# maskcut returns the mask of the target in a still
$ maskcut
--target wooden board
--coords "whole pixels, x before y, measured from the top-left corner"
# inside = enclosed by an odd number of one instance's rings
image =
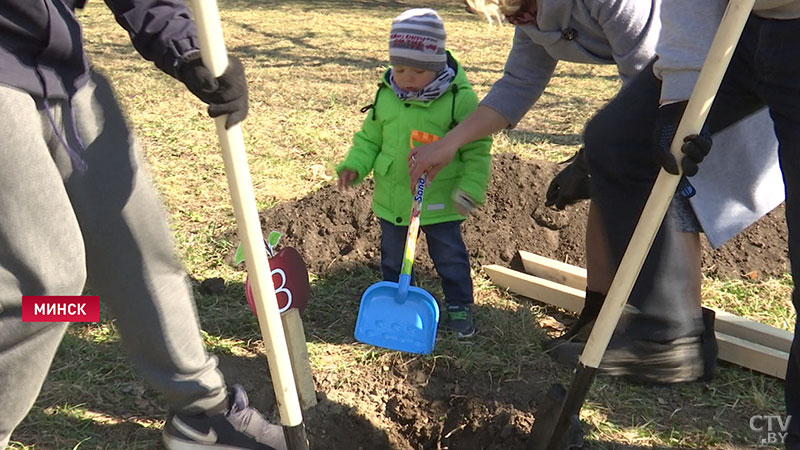
[[[785,380],[789,354],[722,333],[716,331],[716,337],[719,349],[718,358],[720,360],[729,362],[755,371],[761,373]]]
[[[519,254],[526,273],[571,287],[580,290],[585,290],[586,286],[586,269],[532,253],[520,250]]]
[[[791,343],[792,334],[786,331],[723,312],[715,320],[715,327],[719,348],[719,359],[739,365],[758,372],[784,379],[788,360],[788,347]],[[585,296],[584,291],[549,280],[496,265],[487,265],[482,268],[495,285],[514,293],[577,313],[582,309]]]
[[[582,310],[584,302],[585,292],[577,289],[535,276],[497,265],[487,265],[482,268],[495,284],[500,287],[520,295],[537,300],[578,313]]]
[[[745,318],[720,310],[714,309],[716,315],[715,322],[715,331],[735,337],[769,348],[788,353],[791,348],[794,333]]]
[[[715,330],[731,336],[740,338],[753,343],[784,352],[790,351],[794,333],[716,309],[712,308],[716,313]],[[586,269],[524,251],[519,251],[520,258],[527,273],[552,281],[561,283],[574,288],[584,289],[586,282]]]

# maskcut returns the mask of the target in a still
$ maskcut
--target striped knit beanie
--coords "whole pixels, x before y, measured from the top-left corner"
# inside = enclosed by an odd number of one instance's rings
[[[391,28],[389,44],[389,55],[391,64],[409,66],[439,73],[446,67],[447,56],[445,50],[445,41],[446,35],[443,22],[435,10],[427,8],[417,8],[407,10],[394,19]]]

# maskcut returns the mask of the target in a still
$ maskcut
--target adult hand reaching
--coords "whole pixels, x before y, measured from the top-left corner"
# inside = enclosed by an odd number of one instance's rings
[[[413,194],[416,190],[416,185],[417,181],[423,174],[427,172],[427,183],[431,182],[439,171],[450,163],[460,147],[452,145],[446,136],[440,140],[411,149],[408,160],[410,179],[410,189]]]
[[[179,64],[176,70],[178,79],[185,84],[192,93],[208,105],[208,114],[212,117],[228,114],[225,125],[226,130],[245,119],[248,112],[248,89],[241,60],[234,56],[229,56],[229,63],[224,73],[216,79],[204,65],[199,51],[192,54]]]
[[[654,139],[658,149],[658,155],[662,166],[669,174],[679,175],[678,165],[670,150],[671,144],[688,101],[680,101],[659,107],[654,134]],[[685,176],[690,177],[695,175],[698,171],[698,166],[709,152],[712,146],[712,138],[702,131],[699,135],[689,135],[684,138],[681,151],[684,155],[681,161],[681,168]]]
[[[584,148],[581,148],[578,152],[565,162],[569,162],[569,165],[556,175],[551,182],[546,193],[546,197],[545,206],[554,206],[559,210],[563,210],[567,206],[590,197],[590,176],[586,166]]]

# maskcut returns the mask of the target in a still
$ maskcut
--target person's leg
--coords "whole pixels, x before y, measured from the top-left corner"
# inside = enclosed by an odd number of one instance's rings
[[[585,242],[585,248],[587,271],[587,290],[593,292],[605,294],[610,286],[614,275],[614,269],[609,262],[610,261],[608,244],[601,216],[595,203],[590,202],[587,220],[587,226]]]
[[[653,76],[651,64],[587,123],[584,135],[587,158],[592,179],[592,208],[597,210],[597,217],[601,218],[609,253],[603,273],[618,266],[632,234],[659,169],[658,162],[652,148],[652,137],[660,93],[660,81]],[[658,341],[670,341],[680,337],[698,335],[702,332],[699,303],[700,265],[686,263],[687,259],[699,262],[699,254],[692,254],[689,243],[692,239],[680,234],[670,220],[665,220],[647,257],[631,294],[629,303],[640,311],[627,330],[630,338]],[[600,257],[587,255],[587,260],[595,265],[586,268],[592,274],[602,262]],[[597,283],[597,290],[607,292],[608,287]],[[598,247],[587,243],[587,254]],[[606,275],[600,281],[611,283]]]
[[[460,338],[472,337],[476,332],[472,319],[471,306],[474,302],[469,257],[461,232],[460,226],[463,221],[451,221],[421,227],[425,233],[430,255],[442,283],[446,313],[444,328],[458,333]]]
[[[769,95],[769,104],[779,142],[779,156],[786,192],[786,215],[788,231],[788,243],[792,277],[794,280],[800,280],[800,92],[796,80],[800,79],[800,51],[795,53],[790,72],[795,84],[790,84],[784,95]],[[800,449],[800,336],[800,321],[796,321],[793,342],[791,347],[785,385],[786,415],[792,417],[789,430],[790,438],[787,444],[792,449]],[[800,290],[795,282],[795,287],[792,293],[792,301],[796,312],[800,313]],[[800,32],[800,26],[796,26],[796,32]],[[781,91],[776,89],[775,94]]]
[[[22,295],[80,295],[85,282],[84,253],[80,231],[64,187],[61,175],[54,160],[68,163],[69,158],[54,142],[47,116],[27,93],[0,85],[0,162],[0,211],[4,211],[0,226],[0,405],[4,406],[0,419],[0,448],[5,448],[12,432],[30,410],[40,390],[62,337],[67,327],[67,323],[22,323],[21,318]]]
[[[603,305],[614,274],[609,250],[602,221],[597,208],[594,203],[590,202],[585,240],[585,249],[587,273],[587,280],[584,305],[576,321],[559,337],[545,342],[543,347],[547,350],[566,341],[586,342],[596,319]]]
[[[217,359],[205,350],[191,288],[184,270],[176,257],[170,232],[162,206],[142,164],[140,155],[108,80],[98,74],[92,74],[92,82],[73,96],[71,111],[65,112],[65,122],[64,135],[86,150],[81,153],[87,166],[86,174],[75,174],[68,179],[67,188],[84,237],[89,284],[111,310],[130,361],[144,379],[162,394],[170,411],[162,435],[166,448],[233,448],[266,450],[286,448],[282,428],[268,423],[257,411],[249,406],[246,394],[239,386],[227,387],[217,364]]]
[[[590,121],[585,132],[587,155],[592,181],[592,200],[600,213],[607,235],[613,268],[619,264],[660,168],[651,142],[661,85],[649,66],[626,88]],[[630,304],[640,312],[625,332],[633,338],[665,342],[682,337],[700,335],[703,329],[701,311],[699,307],[701,277],[700,268],[699,237],[693,232],[683,232],[686,221],[682,219],[679,206],[681,199],[677,199],[669,210],[646,259],[630,297]],[[735,57],[717,96],[706,126],[709,133],[717,132],[763,106],[763,101],[747,93],[747,63],[740,57]]]
[[[469,305],[473,303],[473,289],[470,271],[469,257],[460,228],[462,221],[451,221],[422,227],[425,234],[430,256],[441,279],[446,305]]]
[[[629,303],[634,309],[612,342],[600,368],[611,374],[628,375],[636,371],[629,370],[638,365],[640,370],[652,359],[653,365],[646,371],[650,375],[640,381],[665,382],[685,381],[713,374],[714,345],[705,338],[704,329],[711,327],[700,306],[700,247],[697,232],[683,232],[685,223],[680,214],[680,199],[676,197],[676,202],[668,211],[631,293]],[[584,137],[589,170],[592,178],[592,207],[597,209],[596,222],[602,222],[602,227],[592,239],[605,239],[609,253],[606,258],[610,267],[617,267],[623,255],[660,168],[651,143],[660,92],[660,82],[652,73],[652,67],[648,67],[587,124]],[[716,116],[708,122],[719,129],[755,110],[753,99],[722,95],[725,108],[716,108]],[[595,271],[604,258],[596,255],[587,255],[588,271]],[[603,290],[602,282],[611,282],[601,268],[601,276],[590,282],[593,288]],[[602,252],[604,247],[587,243],[587,252]]]
[[[86,149],[81,153],[88,167],[85,174],[75,174],[68,179],[67,186],[86,244],[88,283],[112,312],[130,362],[163,395],[171,411],[200,413],[218,406],[226,400],[225,383],[214,358],[205,351],[191,289],[184,271],[174,254],[174,247],[161,204],[141,164],[138,149],[106,79],[94,73],[93,82],[78,92],[72,100],[72,111],[65,111],[65,118],[74,117],[78,134],[70,120],[65,120],[64,136],[77,142],[78,135]]]
[[[786,215],[788,231],[788,243],[792,277],[795,282],[792,299],[796,311],[800,312],[800,291],[797,286],[800,275],[800,83],[800,46],[785,44],[789,42],[796,42],[796,37],[800,32],[800,20],[777,20],[753,19],[754,25],[745,31],[751,40],[746,50],[759,81],[757,92],[768,104],[775,127],[775,132],[779,142],[779,156],[786,192]],[[789,424],[789,435],[786,440],[786,448],[792,450],[800,449],[800,336],[800,322],[796,322],[794,339],[791,347],[785,385],[786,415],[791,417]]]
[[[591,202],[587,222],[586,246],[587,270],[587,282],[585,303],[578,319],[561,338],[585,341],[601,308],[614,277],[614,268],[604,229],[603,223],[596,206]],[[685,265],[678,272],[679,279],[672,278],[672,289],[682,285],[681,291],[686,292],[687,310],[696,310],[700,308],[701,256],[700,233],[676,231],[673,236],[675,248],[671,256],[677,260],[683,260]],[[646,297],[650,295],[643,287],[637,294]]]

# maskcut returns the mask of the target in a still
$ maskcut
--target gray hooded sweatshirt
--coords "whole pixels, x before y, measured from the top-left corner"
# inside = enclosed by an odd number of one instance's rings
[[[481,104],[490,107],[499,113],[514,127],[540,97],[551,78],[559,60],[592,64],[616,64],[624,84],[652,60],[660,30],[659,9],[661,0],[537,0],[537,23],[516,26],[512,48],[508,56],[502,78],[495,82]]]
[[[707,53],[727,5],[727,0],[671,0],[665,1],[662,11],[663,30],[657,48],[659,58],[654,67],[654,72],[662,81],[661,104],[669,103],[688,99],[695,84]],[[766,18],[783,20],[800,18],[800,0],[756,0],[753,10],[753,14]]]

